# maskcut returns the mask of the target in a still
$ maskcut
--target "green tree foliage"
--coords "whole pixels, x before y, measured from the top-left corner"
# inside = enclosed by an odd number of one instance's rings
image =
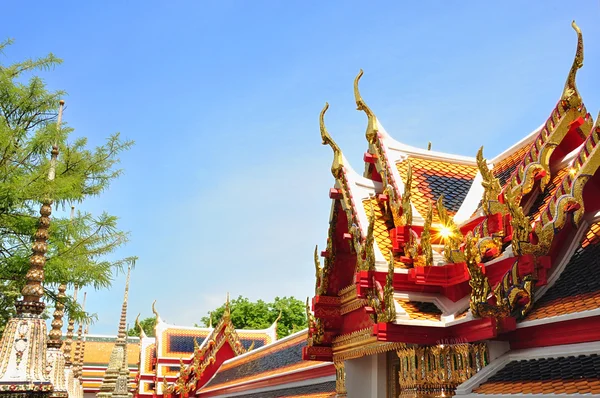
[[[85,137],[73,137],[73,130],[64,123],[60,127],[55,124],[60,100],[66,92],[49,90],[37,73],[51,70],[63,61],[50,54],[44,58],[26,60],[9,65],[0,65],[0,330],[14,309],[13,304],[23,284],[31,251],[32,237],[38,225],[40,203],[45,197],[54,200],[51,220],[48,259],[46,269],[46,298],[52,306],[55,296],[55,290],[59,283],[91,287],[96,289],[109,288],[115,275],[130,259],[107,260],[107,256],[128,240],[128,234],[118,229],[116,217],[105,213],[99,215],[77,212],[71,222],[67,213],[70,206],[102,193],[121,172],[117,167],[120,154],[132,145],[132,141],[123,141],[118,134],[111,135],[104,145],[91,149]],[[47,181],[51,146],[56,143],[60,151],[54,182]],[[81,319],[84,315],[70,299],[66,304],[71,316]],[[0,54],[11,44],[10,40],[0,44]]]
[[[146,335],[149,337],[155,337],[155,333],[156,317],[150,317],[144,319],[139,322]],[[137,327],[133,327],[128,330],[128,336],[135,336],[139,337],[140,335],[139,329]]]
[[[307,327],[307,320],[305,310],[305,305],[302,301],[292,297],[276,297],[273,302],[268,303],[262,300],[252,302],[245,297],[239,296],[238,298],[230,301],[231,320],[236,329],[262,329],[267,328],[272,325],[281,312],[281,319],[278,321],[277,330],[278,339],[284,337],[301,330]],[[201,319],[202,326],[208,327],[212,316],[213,325],[216,325],[221,319],[225,310],[225,303]]]

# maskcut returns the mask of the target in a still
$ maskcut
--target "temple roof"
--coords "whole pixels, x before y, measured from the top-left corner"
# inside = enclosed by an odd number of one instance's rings
[[[298,377],[303,380],[307,379],[313,370],[323,368],[324,364],[319,361],[302,361],[302,348],[307,345],[307,330],[303,330],[264,347],[246,353],[226,361],[212,379],[198,392],[200,397],[224,394],[234,391],[245,391],[244,396],[254,396],[252,391],[264,387],[259,381],[269,380],[268,384],[272,391],[262,391],[260,397],[314,396],[305,394],[327,394],[318,396],[330,396],[335,390],[335,382],[330,381],[309,386],[286,388],[285,384]],[[325,364],[331,368],[330,373],[335,373],[332,365]]]
[[[600,356],[596,354],[560,357],[556,358],[544,358],[524,360],[515,360],[510,362],[498,372],[477,388],[473,392],[477,394],[511,395],[518,394],[600,394]]]
[[[544,294],[536,301],[533,310],[526,316],[525,321],[549,318],[562,315],[582,312],[600,308],[600,260],[600,221],[591,225],[588,229],[575,252],[570,258],[564,269],[554,284],[546,290]]]

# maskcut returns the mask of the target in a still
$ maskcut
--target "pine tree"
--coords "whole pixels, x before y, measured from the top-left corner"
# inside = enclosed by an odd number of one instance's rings
[[[63,62],[50,53],[45,57],[18,62],[7,66],[0,63],[0,330],[3,330],[5,320],[12,314],[14,300],[19,294],[28,265],[33,235],[38,223],[40,203],[45,197],[54,200],[51,220],[48,259],[46,267],[46,300],[52,302],[55,298],[54,289],[61,283],[101,289],[110,287],[113,277],[130,259],[107,260],[107,255],[128,241],[128,234],[118,229],[116,217],[105,213],[99,215],[77,212],[71,222],[68,216],[62,217],[56,209],[68,209],[71,205],[101,194],[122,171],[117,168],[120,154],[132,146],[132,141],[122,140],[118,134],[110,135],[105,144],[94,149],[88,147],[86,138],[73,138],[73,129],[64,124],[57,126],[56,121],[59,100],[65,96],[65,91],[50,91],[42,79],[34,74],[51,70]],[[50,183],[47,179],[51,146],[56,143],[59,149],[55,180]],[[76,319],[83,316],[78,306],[69,301],[66,306]],[[0,53],[4,52],[13,41],[8,40],[0,44]]]

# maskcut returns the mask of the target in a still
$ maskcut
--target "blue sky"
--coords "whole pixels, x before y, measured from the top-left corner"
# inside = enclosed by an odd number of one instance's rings
[[[331,151],[319,143],[318,115],[325,101],[331,103],[326,125],[356,170],[363,169],[366,117],[355,109],[351,83],[361,67],[366,71],[361,83],[362,95],[390,134],[399,141],[423,147],[431,140],[434,149],[472,156],[482,144],[488,157],[496,155],[545,121],[559,97],[575,51],[576,36],[569,24],[575,18],[584,33],[585,61],[577,79],[580,92],[594,118],[600,108],[600,4],[596,1],[569,3],[562,1],[441,2],[355,1],[218,1],[45,2],[4,4],[0,37],[13,37],[17,42],[7,51],[2,62],[54,53],[66,62],[56,70],[43,75],[50,87],[68,90],[66,120],[77,136],[87,136],[95,146],[117,130],[137,143],[121,160],[126,173],[101,196],[85,203],[81,209],[98,213],[103,210],[120,216],[120,227],[131,232],[132,241],[117,254],[140,257],[131,282],[129,318],[151,315],[150,304],[155,298],[162,317],[169,322],[191,325],[224,300],[227,291],[254,299],[290,295],[303,299],[314,293],[312,253],[315,243],[324,246],[328,223]],[[124,280],[121,274],[110,291],[89,292],[87,309],[100,316],[91,333],[116,333]]]

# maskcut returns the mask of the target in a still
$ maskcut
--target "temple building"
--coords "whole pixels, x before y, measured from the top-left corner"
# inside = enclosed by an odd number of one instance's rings
[[[207,328],[175,326],[162,320],[154,304],[155,337],[146,336],[136,320],[140,338],[126,337],[129,267],[117,337],[93,336],[82,323],[75,334],[75,321],[70,318],[64,340],[62,334],[66,285],[60,286],[49,335],[44,318],[43,285],[52,199],[44,200],[24,289],[0,342],[0,398],[92,398],[151,398],[226,397],[269,398],[290,397],[319,398],[330,397],[373,398],[465,396],[481,397],[541,394],[558,396],[600,394],[600,232],[600,122],[589,115],[576,85],[576,74],[583,65],[583,36],[573,21],[577,41],[575,57],[558,102],[540,127],[492,159],[485,159],[483,146],[473,158],[413,147],[395,140],[384,128],[359,92],[362,69],[354,81],[355,104],[367,117],[364,172],[355,172],[325,126],[326,104],[319,117],[322,142],[333,150],[331,201],[328,235],[324,250],[314,252],[315,293],[306,306],[309,328],[278,340],[277,321],[263,330],[238,330],[232,322],[228,298],[220,322]],[[54,145],[48,179],[53,181],[58,150]],[[64,104],[61,100],[58,121],[59,127]]]
[[[594,125],[576,86],[576,74],[583,64],[583,37],[574,21],[577,40],[576,54],[559,100],[540,127],[494,158],[486,160],[482,147],[473,158],[417,148],[396,141],[385,130],[358,90],[361,71],[353,84],[357,108],[367,116],[366,136],[368,148],[364,156],[364,173],[355,171],[325,127],[326,105],[320,116],[321,138],[333,151],[334,158],[331,170],[336,182],[329,194],[332,204],[327,244],[323,252],[315,252],[316,282],[304,359],[334,364],[337,374],[336,396],[361,397],[505,396],[527,394],[600,394],[600,264],[600,149],[600,124]]]
[[[149,338],[141,330],[139,365],[139,375],[136,381],[136,395],[141,397],[182,395],[192,395],[210,380],[225,361],[251,351],[271,344],[277,340],[277,319],[269,328],[261,330],[236,330],[230,319],[228,301],[227,299],[226,311],[222,319],[215,326],[211,325],[207,328],[175,326],[164,322],[157,311],[154,302],[152,307],[156,318],[155,337]]]

